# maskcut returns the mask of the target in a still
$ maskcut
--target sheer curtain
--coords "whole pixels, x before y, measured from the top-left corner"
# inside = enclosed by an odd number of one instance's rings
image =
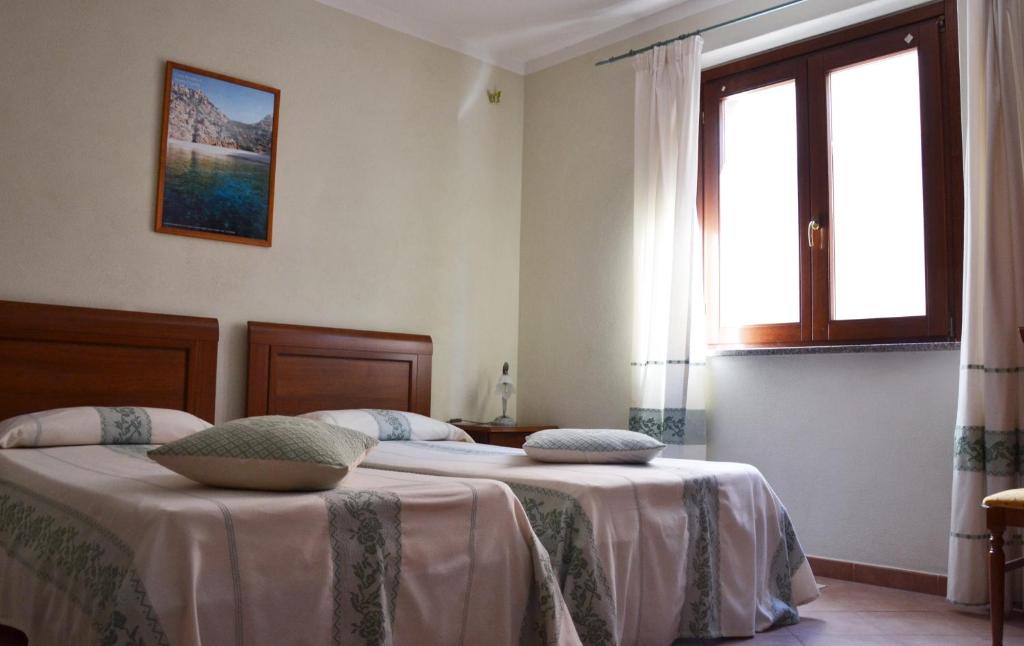
[[[973,607],[987,605],[987,532],[981,501],[987,493],[1022,486],[1024,407],[1024,348],[1016,328],[1024,323],[1024,92],[1024,3],[1019,0],[960,1],[961,53],[965,102],[965,242],[964,311],[958,406],[955,436],[948,600]],[[1007,537],[1008,558],[1020,549],[1020,531]]]
[[[657,437],[670,446],[665,455],[701,458],[706,457],[704,327],[701,250],[702,246],[696,207],[698,157],[700,62],[703,40],[698,36],[652,50],[636,57],[634,219],[634,298],[630,429]]]

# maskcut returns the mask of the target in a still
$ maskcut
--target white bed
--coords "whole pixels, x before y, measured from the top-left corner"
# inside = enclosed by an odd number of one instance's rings
[[[525,514],[508,489],[493,480],[459,480],[358,468],[333,491],[310,493],[274,493],[207,488],[165,469],[146,457],[147,444],[0,450],[0,622],[17,627],[38,644],[268,644],[381,644],[578,643],[542,548],[537,544]]]
[[[373,449],[363,467],[448,476],[495,479],[509,484],[525,508],[535,531],[550,555],[581,639],[588,644],[667,644],[680,637],[748,636],[775,626],[797,622],[797,606],[817,598],[817,587],[786,511],[761,474],[750,465],[660,458],[647,465],[541,464],[527,457],[522,450],[454,442],[388,441]]]
[[[146,445],[122,444],[0,449],[0,622],[28,634],[29,644],[216,646],[236,644],[579,644],[545,551],[533,533],[521,505],[506,485],[492,480],[452,479],[357,468],[334,490],[316,493],[278,493],[215,489],[199,485],[156,464],[145,455]],[[206,419],[213,419],[218,329],[216,320],[19,303],[0,302],[0,420],[39,410],[75,406],[141,406],[182,410]]]
[[[363,467],[460,478],[491,478],[510,484],[550,556],[580,639],[586,644],[668,644],[678,638],[744,636],[799,620],[797,606],[817,598],[817,587],[786,510],[758,470],[749,465],[660,458],[650,465],[551,465],[531,461],[522,450],[455,442],[384,441],[369,454]],[[250,323],[249,414],[298,414],[329,409],[382,408],[429,414],[430,341],[428,337],[257,323]]]

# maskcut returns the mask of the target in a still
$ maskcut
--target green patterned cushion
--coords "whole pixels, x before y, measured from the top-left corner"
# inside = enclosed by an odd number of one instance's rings
[[[241,419],[219,425],[148,452],[149,457],[166,467],[200,483],[223,487],[280,491],[297,490],[322,490],[332,488],[364,459],[369,450],[379,443],[376,439],[355,431],[308,419],[280,416],[267,416]]]
[[[641,433],[623,430],[601,429],[551,429],[531,434],[522,447],[530,457],[537,460],[547,462],[582,463],[645,463],[658,456],[666,446],[662,442]]]

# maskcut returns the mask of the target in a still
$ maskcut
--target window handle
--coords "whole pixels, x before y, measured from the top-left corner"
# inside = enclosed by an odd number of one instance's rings
[[[814,248],[814,233],[820,230],[821,226],[817,218],[813,218],[809,221],[807,231],[808,245],[810,248]],[[822,242],[822,248],[823,246],[823,240]]]

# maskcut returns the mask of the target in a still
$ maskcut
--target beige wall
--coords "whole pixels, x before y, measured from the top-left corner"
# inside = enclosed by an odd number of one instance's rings
[[[250,319],[423,333],[435,339],[433,414],[481,418],[501,410],[491,391],[502,361],[516,359],[517,330],[523,79],[449,51],[377,26],[310,0],[107,0],[100,2],[3,0],[0,31],[0,298],[211,316],[220,319],[221,343],[217,406],[220,420],[244,414],[245,322]],[[278,87],[282,90],[273,243],[270,249],[157,234],[152,231],[164,62],[167,58]],[[501,105],[487,103],[484,89],[493,84],[503,90]]]
[[[711,409],[709,415],[709,452],[712,459],[750,462],[761,468],[791,510],[807,550],[812,554],[939,572],[945,572],[958,357],[956,352],[771,357],[720,357],[711,360]],[[520,297],[519,408],[522,420],[566,426],[626,426],[629,397],[632,235],[633,71],[629,62],[595,68],[593,61],[778,2],[752,0],[737,2],[527,76],[526,91]],[[804,4],[740,25],[705,35],[705,63],[712,64],[885,13],[915,2],[862,2],[858,0],[831,0]]]

